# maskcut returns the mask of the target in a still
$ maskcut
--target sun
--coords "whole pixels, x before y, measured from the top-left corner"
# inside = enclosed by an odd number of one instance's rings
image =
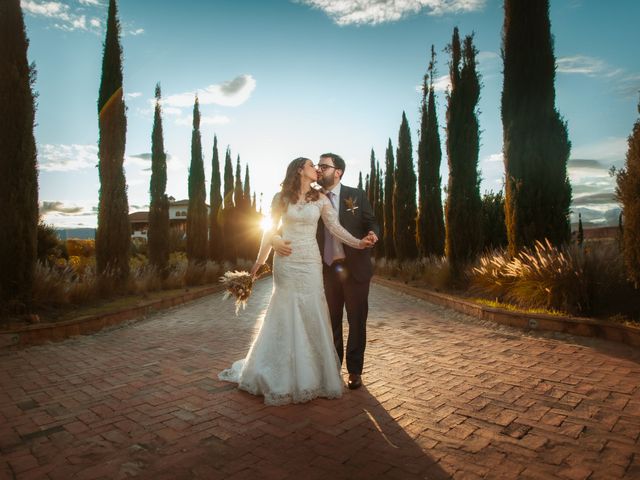
[[[271,229],[273,224],[272,219],[268,216],[263,216],[262,220],[260,222],[260,226],[263,231]]]

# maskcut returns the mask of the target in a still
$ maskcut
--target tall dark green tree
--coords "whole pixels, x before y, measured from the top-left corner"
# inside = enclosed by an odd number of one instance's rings
[[[214,139],[212,159],[212,168],[210,188],[209,236],[209,259],[220,262],[223,258],[224,254],[224,244],[222,224],[222,203],[221,186],[220,165],[217,138],[214,134]]]
[[[245,173],[243,187],[243,207],[246,212],[250,211],[251,207],[251,197],[250,178],[249,167],[248,162],[245,167]]]
[[[99,121],[99,173],[100,185],[98,211],[98,224],[96,236],[96,263],[98,272],[102,279],[108,277],[121,280],[127,278],[129,274],[130,237],[131,233],[128,215],[128,203],[126,181],[123,167],[126,138],[126,120],[123,90],[122,51],[119,38],[120,28],[115,0],[110,0],[109,5],[98,103]]]
[[[236,246],[233,241],[235,237],[233,220],[234,206],[233,198],[234,190],[234,176],[230,150],[228,146],[225,155],[224,178],[222,222],[223,229],[224,251],[224,259],[235,264],[237,257]]]
[[[240,226],[239,239],[243,258],[248,259],[254,257],[257,252],[253,251],[255,237],[258,235],[259,225],[256,221],[255,216],[251,210],[251,201],[250,180],[248,162],[245,167],[245,173],[243,185],[243,189],[242,204],[240,214]]]
[[[235,174],[234,195],[234,204],[237,209],[242,210],[244,202],[243,186],[242,181],[241,170],[240,157],[238,154],[237,158]]]
[[[233,168],[231,158],[231,152],[228,146],[225,155],[224,180],[224,190],[223,205],[224,209],[231,209],[234,205],[233,201],[234,183]]]
[[[581,217],[581,213],[579,213],[578,229],[577,236],[577,242],[581,247],[584,241],[584,231]]]
[[[384,201],[384,186],[383,182],[384,180],[379,162],[376,160],[376,194],[374,214],[380,225],[384,228],[383,224],[384,218],[384,209],[385,205]],[[383,230],[382,230],[375,248],[375,254],[376,258],[381,258],[385,256],[385,248]]]
[[[533,245],[536,240],[548,239],[557,246],[570,240],[569,210],[571,201],[571,188],[567,174],[567,166],[570,150],[566,124],[555,108],[555,59],[550,25],[548,0],[529,1],[505,0],[505,14],[503,30],[503,44],[504,78],[501,109],[503,128],[503,148],[506,178],[506,218],[510,253],[515,254],[520,248]]]
[[[0,90],[0,100],[2,107],[0,118],[0,202],[4,206],[0,219],[0,305],[11,305],[19,310],[30,304],[37,256],[38,188],[37,155],[34,134],[35,103],[32,88],[35,78],[35,66],[29,65],[27,57],[28,40],[26,35],[23,16],[19,0],[0,1]]]
[[[377,174],[376,167],[376,162],[375,153],[373,149],[371,149],[370,158],[369,188],[368,192],[368,196],[369,202],[373,210],[375,211],[376,205],[376,187],[377,183],[376,174]]]
[[[622,219],[620,218],[619,223],[622,230],[622,248],[629,278],[634,282],[637,289],[640,285],[640,118],[635,123],[631,134],[628,139],[628,147],[625,166],[617,175],[616,195],[622,206],[622,213],[624,217],[624,228],[622,228]],[[640,102],[637,110],[640,114]]]
[[[200,129],[200,120],[199,103],[196,95],[193,111],[193,125],[191,147],[191,159],[188,182],[189,200],[187,215],[187,259],[193,263],[206,263],[208,252],[208,237],[207,232],[208,214],[206,204],[206,191]]]
[[[435,93],[433,82],[436,73],[435,68],[435,50],[432,44],[430,62],[423,83],[423,94],[421,108],[421,127],[418,151],[418,173],[419,211],[417,225],[417,240],[420,256],[436,255],[441,257],[444,253],[445,232],[441,190],[441,180],[440,169],[442,154],[436,108]]]
[[[507,242],[504,205],[504,196],[502,190],[497,193],[491,191],[485,193],[482,198],[482,216],[483,250],[488,251],[503,248],[507,246]]]
[[[416,176],[413,163],[411,134],[405,112],[403,112],[401,125],[399,131],[398,145],[396,155],[396,168],[395,183],[393,195],[393,233],[396,256],[400,261],[416,258],[418,254],[415,235],[417,208],[416,201]]]
[[[148,234],[148,248],[150,264],[164,275],[166,272],[169,259],[169,201],[166,193],[167,175],[166,154],[164,148],[161,108],[161,90],[159,82],[155,90],[155,96],[156,100],[152,133],[150,195],[149,225]]]
[[[360,170],[359,175],[359,179],[358,183],[357,188],[361,189],[365,188],[363,186],[362,172]]]
[[[388,260],[396,257],[395,252],[393,230],[393,195],[395,183],[395,163],[393,149],[391,139],[389,139],[387,148],[385,154],[385,169],[384,192],[384,202],[383,229],[383,239],[385,251],[385,256]]]
[[[454,275],[461,273],[462,267],[479,253],[482,243],[481,200],[479,190],[480,179],[478,174],[479,128],[476,110],[480,91],[480,85],[476,67],[476,50],[473,44],[473,35],[466,36],[462,50],[457,26],[453,33],[452,42],[448,48],[451,54],[450,72],[451,90],[449,94],[447,110],[447,149],[449,168],[448,197],[445,210],[446,222],[446,254]]]

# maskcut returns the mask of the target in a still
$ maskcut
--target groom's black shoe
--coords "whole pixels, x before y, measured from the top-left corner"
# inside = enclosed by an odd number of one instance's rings
[[[348,384],[347,384],[349,389],[356,389],[362,386],[361,375],[357,374],[349,374]]]

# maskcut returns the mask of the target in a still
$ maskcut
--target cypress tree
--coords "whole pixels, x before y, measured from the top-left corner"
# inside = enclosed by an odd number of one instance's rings
[[[359,179],[357,188],[359,189],[363,189],[363,184],[362,173],[360,170],[359,175]]]
[[[223,203],[224,209],[229,209],[234,206],[233,201],[234,182],[232,162],[231,161],[231,153],[229,148],[227,148],[225,156],[224,179],[224,197]]]
[[[416,200],[416,177],[413,164],[411,134],[405,112],[403,112],[401,125],[399,131],[398,145],[396,156],[397,163],[395,184],[393,196],[393,232],[396,255],[399,260],[413,259],[417,257],[417,249],[415,233],[417,209]]]
[[[241,212],[240,216],[241,220],[241,231],[239,232],[242,249],[242,257],[248,259],[252,257],[255,252],[253,252],[253,240],[258,233],[255,218],[251,211],[251,203],[250,180],[248,162],[245,167],[245,173],[243,187],[243,199]]]
[[[631,134],[628,139],[628,150],[626,156],[625,167],[617,175],[616,195],[622,206],[622,211],[619,221],[619,227],[622,231],[622,245],[625,263],[629,277],[634,283],[637,289],[640,285],[640,118],[635,123]],[[622,228],[622,212],[624,216],[624,228]],[[640,114],[640,102],[637,108]]]
[[[235,174],[234,199],[234,204],[237,209],[241,212],[244,202],[243,187],[242,183],[241,172],[240,158],[238,154],[237,158]]]
[[[234,197],[234,206],[231,211],[229,218],[230,226],[233,232],[232,237],[234,252],[234,258],[244,257],[243,243],[242,240],[243,234],[242,230],[244,221],[243,214],[243,205],[244,201],[243,196],[243,190],[241,174],[240,158],[238,154],[237,159],[235,172]]]
[[[199,103],[196,95],[193,111],[193,126],[191,146],[191,159],[188,182],[189,200],[187,215],[187,226],[186,230],[187,240],[187,257],[189,262],[198,263],[206,262],[208,253],[206,193],[200,129],[200,120]]]
[[[365,192],[369,198],[370,194],[371,186],[370,181],[370,177],[368,173],[365,178]]]
[[[506,219],[510,253],[515,254],[521,247],[533,245],[536,240],[547,239],[556,245],[566,243],[570,237],[569,211],[571,200],[571,188],[567,174],[567,166],[570,150],[566,124],[555,108],[555,61],[550,25],[548,0],[533,1],[505,0],[505,15],[503,31],[503,44],[504,78],[501,109],[503,128],[503,148],[506,177]]]
[[[214,139],[212,159],[212,169],[210,187],[209,237],[209,259],[220,262],[223,258],[223,251],[222,208],[220,166],[217,140],[217,136],[214,135]]]
[[[479,128],[476,110],[480,89],[475,57],[477,52],[473,44],[473,35],[466,36],[462,50],[457,26],[453,34],[452,43],[448,48],[452,56],[450,67],[451,88],[447,111],[447,148],[449,168],[448,198],[445,211],[446,219],[446,254],[454,275],[460,274],[465,263],[473,259],[480,249],[482,240],[481,203],[479,191],[479,177],[477,172],[479,148]]]
[[[23,16],[19,0],[0,1],[0,100],[3,106],[0,118],[0,201],[3,206],[0,222],[0,305],[11,305],[18,310],[30,304],[37,254],[38,197],[37,153],[33,130],[35,118],[35,105],[32,87],[35,80],[35,67],[28,64],[27,53],[28,45]]]
[[[235,263],[237,256],[236,247],[234,243],[234,230],[233,215],[234,205],[233,201],[234,187],[234,176],[230,150],[228,146],[225,156],[223,202],[222,223],[223,229],[224,251],[224,256],[225,260]]]
[[[419,246],[421,255],[425,256],[434,255],[440,256],[444,255],[445,232],[441,190],[441,180],[440,170],[442,155],[433,82],[436,74],[435,67],[435,48],[431,46],[431,58],[423,86],[422,115],[421,135],[418,152],[419,158],[419,173],[420,203],[418,229]],[[430,82],[427,87],[427,76]]]
[[[507,241],[504,208],[504,199],[503,192],[493,193],[492,191],[484,194],[482,198],[482,217],[483,249],[485,251],[498,249],[507,246]]]
[[[582,221],[581,217],[581,213],[579,213],[578,231],[577,238],[578,245],[582,246],[582,245],[584,241],[584,233]]]
[[[129,276],[130,237],[131,233],[128,215],[128,203],[126,181],[123,167],[126,138],[126,120],[123,90],[122,51],[119,38],[120,28],[115,0],[110,0],[109,4],[107,26],[103,57],[102,72],[98,103],[99,121],[99,174],[100,184],[98,214],[98,225],[96,235],[96,261],[98,273],[103,279],[108,276],[121,281]]]
[[[377,195],[374,212],[376,218],[384,228],[383,222],[384,216],[384,189],[382,173],[379,162],[376,162],[376,189]],[[382,230],[376,246],[376,258],[381,258],[385,256],[385,248],[383,230]]]
[[[395,258],[395,253],[393,231],[393,195],[395,183],[395,164],[392,144],[389,138],[385,156],[384,206],[383,225],[383,239],[385,250],[385,258],[390,259]]]
[[[368,199],[371,206],[374,212],[376,207],[376,187],[377,183],[376,174],[376,163],[375,154],[373,149],[371,149],[370,160],[369,186],[368,195]]]
[[[156,100],[152,133],[152,148],[150,190],[150,200],[148,242],[149,260],[151,265],[164,275],[166,271],[169,259],[169,201],[166,194],[167,175],[166,154],[164,149],[162,119],[161,114],[161,93],[160,84],[158,83],[155,90],[155,96]]]
[[[249,212],[251,208],[251,202],[250,179],[249,168],[248,163],[245,167],[245,174],[243,188],[243,196],[244,208],[245,212]]]

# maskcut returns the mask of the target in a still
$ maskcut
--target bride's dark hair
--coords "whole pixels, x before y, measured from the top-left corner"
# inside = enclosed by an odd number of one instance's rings
[[[285,178],[281,184],[281,189],[279,197],[279,200],[281,211],[285,211],[288,204],[294,204],[298,202],[301,185],[301,175],[300,171],[310,159],[303,157],[299,157],[291,161],[286,170]],[[319,199],[319,191],[312,188],[305,194],[305,201],[315,201]]]

